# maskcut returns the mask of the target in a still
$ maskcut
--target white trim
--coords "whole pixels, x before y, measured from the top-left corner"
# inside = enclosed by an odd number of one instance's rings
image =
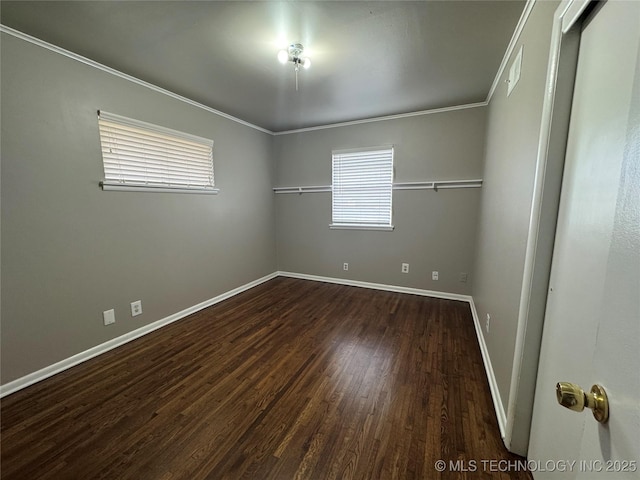
[[[191,188],[181,187],[159,186],[144,185],[124,184],[115,182],[101,181],[100,185],[103,191],[116,191],[139,192],[170,193],[178,193],[199,194],[216,195],[221,191],[217,188]]]
[[[0,32],[6,33],[15,37],[95,68],[145,87],[219,116],[271,135],[283,135],[353,125],[433,114],[487,106],[488,101],[419,111],[386,116],[369,118],[357,120],[284,131],[274,132],[220,111],[137,78],[70,51],[7,26],[0,23]]]
[[[497,382],[491,362],[489,353],[484,338],[475,304],[471,296],[469,301],[476,333],[483,360],[496,415],[501,435],[504,441],[506,432],[507,418],[501,399]]]
[[[575,2],[583,4],[584,0],[563,0],[555,12],[551,36],[551,41],[544,95],[533,190],[524,263],[523,280],[520,297],[512,372],[508,400],[506,429],[504,440],[508,450],[511,446],[511,442],[516,412],[517,394],[519,389],[529,311],[532,295],[533,277],[536,260],[537,244],[541,222],[543,193],[544,188],[554,104],[557,84],[560,54],[563,34],[563,22],[565,14],[573,11],[572,6]],[[577,20],[574,14],[573,23]]]
[[[395,226],[391,225],[378,225],[356,224],[329,224],[330,229],[341,230],[359,230],[382,231],[393,231]]]
[[[486,99],[485,104],[489,103],[495,91],[506,68],[510,58],[517,44],[532,10],[537,0],[528,0],[524,8],[504,55]]]
[[[322,125],[298,129],[284,131],[274,132],[274,136],[307,132],[326,129],[348,126],[375,122],[399,119],[418,116],[441,113],[480,107],[484,107],[488,105],[487,101],[474,103],[426,110],[425,110],[400,114],[369,118],[358,120]]]
[[[227,119],[232,121],[268,134],[273,135],[274,132],[220,111],[155,85],[122,72],[75,53],[42,40],[7,26],[0,24],[0,32],[6,33],[20,39],[41,47],[102,71],[132,82],[155,91]]]
[[[526,4],[485,101],[460,105],[385,116],[368,118],[357,120],[275,132],[256,125],[220,111],[137,78],[55,45],[19,31],[10,27],[0,24],[0,31],[90,66],[135,83],[207,111],[214,114],[257,130],[274,136],[291,134],[354,125],[440,113],[487,106],[493,95],[511,55],[517,43],[528,18],[532,10],[536,0],[527,0]]]
[[[156,330],[169,324],[182,319],[196,312],[230,298],[276,277],[277,273],[275,272],[224,293],[152,323],[84,351],[37,371],[0,386],[0,398],[20,390],[70,368]]]
[[[566,34],[576,22],[584,12],[585,10],[592,1],[593,0],[572,0],[561,15],[562,19],[562,33]]]
[[[502,438],[505,439],[506,417],[504,408],[502,404],[497,382],[488,351],[481,328],[476,308],[473,299],[470,295],[466,295],[407,287],[382,284],[337,278],[282,271],[278,271],[277,274],[279,276],[323,282],[379,290],[417,295],[450,300],[463,301],[469,304],[472,315],[477,338],[482,357],[495,411],[498,424]]]
[[[459,294],[383,284],[329,277],[282,271],[277,271],[270,274],[157,321],[79,353],[42,369],[0,386],[0,398],[18,391],[102,354],[203,309],[216,304],[279,276],[364,288],[430,297],[449,300],[467,302],[470,307],[488,381],[501,434],[504,439],[504,427],[505,419],[504,410],[501,403],[496,380],[481,330],[475,305],[471,296]]]
[[[117,70],[75,53],[2,24],[0,24],[0,32],[5,33],[74,60],[150,89],[201,109],[243,125],[271,135],[283,135],[361,124],[433,114],[487,106],[488,101],[474,103],[405,113],[350,121],[291,130],[275,132],[212,108],[203,104]]]
[[[357,287],[401,293],[432,297],[436,298],[469,302],[471,301],[471,296],[445,292],[420,289],[409,287],[391,285],[339,278],[283,271],[278,271],[276,275],[292,278],[302,279]]]

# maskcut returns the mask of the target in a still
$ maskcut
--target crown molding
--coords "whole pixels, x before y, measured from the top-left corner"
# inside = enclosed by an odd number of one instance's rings
[[[27,42],[41,47],[107,73],[132,82],[196,107],[207,111],[216,115],[240,124],[268,134],[273,135],[274,132],[220,111],[150,83],[117,70],[85,57],[37,38],[19,31],[10,27],[0,24],[0,32],[8,34]]]
[[[227,119],[240,124],[274,136],[293,134],[348,126],[434,114],[487,106],[496,90],[497,86],[529,17],[536,0],[527,0],[526,4],[511,39],[485,101],[474,103],[405,113],[357,120],[275,132],[264,128],[210,107],[198,102],[117,70],[75,53],[7,26],[0,24],[0,32],[6,33],[20,39],[108,73],[132,82]]]
[[[393,115],[369,118],[358,120],[336,123],[284,131],[274,132],[274,136],[307,132],[319,130],[355,125],[383,121],[392,120],[425,115],[448,112],[472,108],[483,107],[488,105],[487,101],[433,109],[432,109]]]
[[[489,104],[494,93],[506,68],[510,58],[519,40],[521,34],[531,13],[536,2],[536,0],[527,0],[527,1],[507,48],[486,99],[485,104]]]

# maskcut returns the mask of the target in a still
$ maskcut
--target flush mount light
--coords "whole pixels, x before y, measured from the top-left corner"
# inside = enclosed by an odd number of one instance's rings
[[[294,65],[296,88],[296,92],[298,89],[298,72],[301,65],[305,69],[310,68],[311,63],[310,59],[302,55],[304,50],[303,44],[296,43],[288,46],[287,50],[283,50],[279,51],[277,57],[280,63],[285,64],[291,61]]]

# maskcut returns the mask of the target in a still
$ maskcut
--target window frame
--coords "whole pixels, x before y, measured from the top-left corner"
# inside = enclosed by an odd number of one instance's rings
[[[393,183],[395,171],[394,168],[394,145],[384,145],[382,146],[366,147],[335,150],[332,151],[332,206],[330,229],[337,229],[366,230],[390,231],[394,231],[393,218]],[[344,156],[355,156],[359,155],[364,157],[374,152],[387,152],[390,158],[388,168],[383,174],[388,176],[388,185],[383,188],[386,192],[383,201],[388,202],[388,223],[372,222],[367,222],[366,219],[362,218],[346,222],[337,221],[336,210],[336,189],[341,187],[336,185],[336,171],[337,157]],[[363,161],[363,159],[353,159],[354,162]],[[380,182],[372,181],[373,184]],[[370,212],[375,211],[372,208]],[[383,210],[387,210],[386,206]]]
[[[102,189],[108,191],[131,191],[202,194],[218,194],[219,190],[215,185],[213,158],[213,140],[138,120],[98,110],[98,125],[101,155],[103,166],[104,179],[100,183]],[[185,150],[193,146],[202,152],[191,154],[185,162],[186,153],[179,164],[180,154],[168,157],[166,151],[157,154],[156,165],[176,169],[171,173],[166,169],[164,181],[157,180],[158,170],[146,176],[149,172],[149,157],[145,157],[144,148],[158,146],[158,142],[166,144],[167,150],[180,148],[180,142],[193,144],[184,146]],[[120,128],[124,130],[132,128],[137,130],[132,134],[140,137],[140,144],[130,148],[140,150],[139,157],[132,156],[127,159],[128,166],[124,170],[120,163],[125,154],[132,152],[124,147],[120,157],[118,153],[106,152],[123,137],[117,138],[117,134],[109,132],[109,128],[116,130]],[[191,174],[197,179],[192,186],[184,179]],[[202,181],[208,174],[208,182]]]

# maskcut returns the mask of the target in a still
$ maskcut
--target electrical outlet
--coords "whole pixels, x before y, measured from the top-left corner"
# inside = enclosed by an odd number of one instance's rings
[[[407,274],[405,273],[409,273],[409,264],[407,263],[402,263],[401,272]]]
[[[142,314],[142,308],[141,299],[137,301],[133,302],[132,301],[130,305],[131,309],[131,316],[134,317]]]
[[[468,273],[464,272],[461,272],[460,275],[460,282],[463,283],[467,283],[468,279]]]
[[[489,332],[490,326],[490,322],[491,318],[490,314],[487,313],[486,316],[486,323],[485,328],[487,333]]]
[[[103,321],[105,326],[115,323],[115,313],[114,309],[109,309],[111,310],[104,311],[103,314]]]
[[[432,280],[433,280],[437,281],[439,278],[439,272],[437,271],[432,271]]]
[[[345,262],[344,264],[343,262],[343,269],[344,271],[348,271],[349,267],[349,264]]]

